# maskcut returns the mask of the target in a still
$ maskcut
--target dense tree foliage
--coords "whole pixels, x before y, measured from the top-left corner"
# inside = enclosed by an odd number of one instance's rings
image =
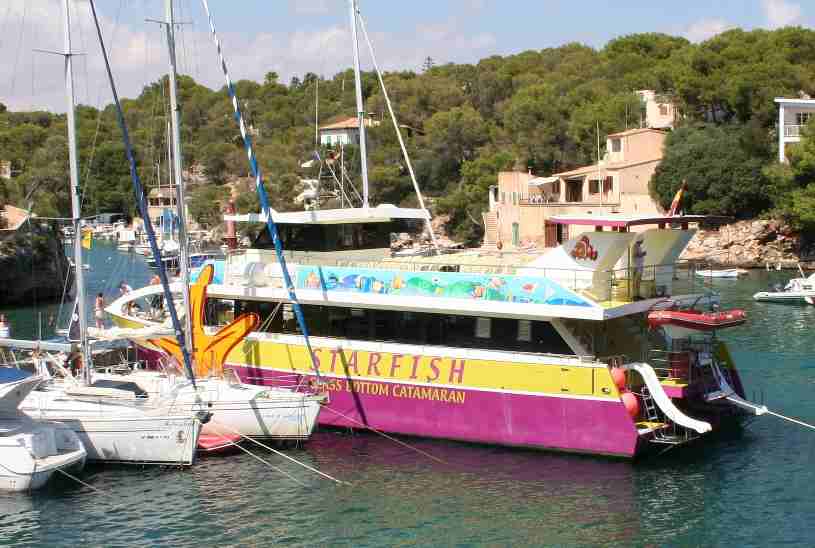
[[[486,206],[486,190],[501,169],[531,169],[542,175],[595,161],[597,129],[602,143],[607,134],[639,126],[644,112],[633,90],[650,89],[672,96],[682,114],[679,130],[669,139],[666,160],[651,188],[666,203],[685,177],[691,186],[689,202],[693,211],[751,216],[772,207],[803,220],[815,193],[810,187],[812,163],[802,151],[789,168],[773,168],[776,97],[815,92],[815,31],[793,27],[773,31],[732,29],[700,44],[658,33],[637,34],[612,40],[600,50],[576,43],[503,57],[493,56],[472,64],[439,64],[429,58],[419,74],[407,71],[385,74],[385,81],[404,132],[419,182],[438,211],[451,215],[450,231],[459,238],[474,242],[481,236],[481,212]],[[262,82],[240,81],[235,84],[256,143],[257,154],[277,209],[297,209],[294,198],[300,193],[299,178],[317,176],[316,169],[300,167],[314,152],[314,96],[319,81],[320,116],[323,123],[354,115],[353,73],[348,68],[326,79],[310,72],[282,84],[276,72],[267,73]],[[216,222],[216,204],[231,192],[241,210],[257,208],[239,134],[225,90],[212,91],[183,76],[179,79],[185,166],[198,164],[212,185],[222,189],[190,190],[196,217],[208,224]],[[67,215],[67,155],[65,151],[65,116],[40,112],[16,113],[0,108],[0,159],[10,160],[17,177],[0,185],[0,198],[25,206],[29,201],[41,215]],[[134,214],[134,204],[112,108],[80,107],[77,113],[85,215],[112,210]],[[367,108],[381,124],[370,129],[370,164],[371,198],[378,203],[415,204],[408,172],[393,131],[374,73],[363,74],[363,92]],[[124,102],[143,180],[150,185],[167,179],[166,151],[167,97],[166,78],[146,86],[138,97]],[[344,157],[352,179],[358,181],[358,150],[349,146]]]
[[[770,203],[766,182],[762,170],[768,159],[764,157],[750,155],[742,146],[742,129],[738,126],[717,126],[710,124],[679,128],[668,136],[665,155],[652,178],[651,187],[663,206],[668,208],[682,181],[687,181],[687,189],[683,201],[686,211],[695,214],[709,213],[737,217],[751,217],[769,207]]]

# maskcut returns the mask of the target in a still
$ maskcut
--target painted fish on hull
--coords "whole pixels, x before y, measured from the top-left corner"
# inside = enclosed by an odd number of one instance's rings
[[[472,299],[501,302],[512,302],[538,304],[551,304],[586,307],[593,306],[590,302],[574,292],[549,279],[499,275],[487,275],[453,272],[407,272],[387,270],[343,267],[317,267],[304,265],[297,268],[297,283],[299,288],[316,289],[323,287],[327,290],[336,291],[439,298]]]

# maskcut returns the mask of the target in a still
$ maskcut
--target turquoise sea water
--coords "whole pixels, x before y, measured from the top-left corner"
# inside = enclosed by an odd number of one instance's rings
[[[815,432],[770,417],[760,417],[743,433],[637,463],[436,441],[407,439],[407,443],[444,461],[440,463],[386,439],[366,433],[320,432],[304,447],[286,453],[351,484],[337,486],[263,450],[258,455],[288,473],[292,479],[244,454],[202,458],[192,469],[93,466],[81,478],[104,494],[66,480],[32,495],[0,496],[0,544],[25,546],[90,545],[118,546],[267,545],[415,546],[620,545],[725,545],[729,546],[812,545],[815,541],[815,473]],[[749,396],[763,397],[770,409],[815,423],[815,329],[815,307],[754,303],[751,294],[794,274],[755,271],[745,281],[722,280],[713,282],[727,304],[747,308],[751,322],[726,334]],[[110,247],[98,246],[90,253],[89,292],[107,291],[114,298],[121,278],[137,287],[147,282],[150,274],[140,259],[131,260]],[[37,314],[30,310],[6,310],[18,336],[35,333]]]

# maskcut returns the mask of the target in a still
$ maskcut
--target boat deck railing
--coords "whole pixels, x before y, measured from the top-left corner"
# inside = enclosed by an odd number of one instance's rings
[[[635,267],[603,270],[575,269],[534,266],[523,262],[524,255],[518,254],[519,260],[513,262],[475,255],[468,257],[458,254],[411,258],[365,258],[362,253],[354,257],[344,258],[317,253],[299,252],[288,252],[291,270],[295,265],[365,269],[395,270],[405,272],[430,272],[490,275],[518,275],[531,278],[546,278],[567,289],[586,296],[602,305],[610,306],[642,299],[651,299],[676,295],[708,292],[710,282],[695,275],[697,264],[687,261],[680,261],[673,263],[645,265],[638,277]],[[247,268],[253,261],[276,265],[276,259],[265,256],[272,251],[250,250],[252,254],[245,252],[233,252],[227,257],[226,284],[245,284]]]

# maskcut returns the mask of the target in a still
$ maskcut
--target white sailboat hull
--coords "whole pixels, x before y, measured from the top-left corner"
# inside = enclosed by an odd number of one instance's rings
[[[202,434],[208,436],[241,435],[267,439],[301,441],[308,439],[315,429],[319,413],[325,400],[324,396],[294,391],[283,388],[269,388],[230,382],[221,378],[197,379],[197,391],[189,382],[156,372],[141,371],[126,375],[97,374],[96,380],[134,382],[147,393],[149,398],[155,398],[172,391],[175,398],[174,409],[186,413],[193,413],[203,403],[213,415],[210,421],[203,426]]]
[[[210,409],[213,413],[213,419],[203,427],[203,434],[210,435],[239,434],[250,437],[283,440],[307,440],[313,433],[321,407],[322,398],[314,396],[307,396],[300,398],[290,398],[266,401],[213,401]]]
[[[34,419],[58,420],[73,430],[85,446],[88,460],[124,463],[183,465],[193,465],[202,423],[192,408],[181,409],[170,406],[152,406],[138,402],[121,403],[103,398],[83,398],[71,397],[58,390],[33,392],[21,405],[21,410]]]

